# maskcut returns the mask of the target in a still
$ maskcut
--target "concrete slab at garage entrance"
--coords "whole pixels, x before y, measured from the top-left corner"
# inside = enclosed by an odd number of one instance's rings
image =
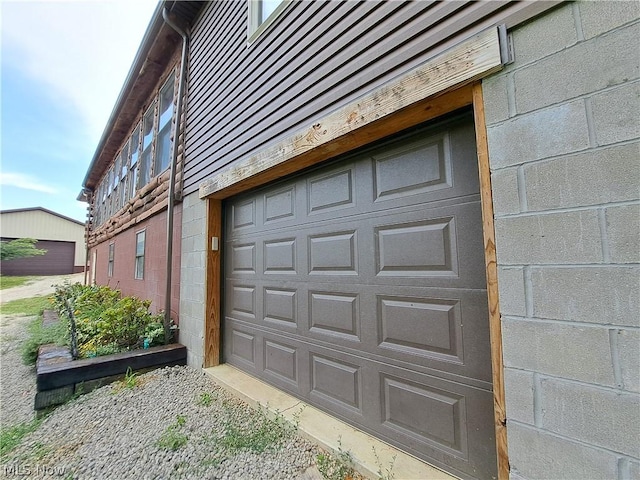
[[[364,475],[371,478],[378,478],[378,470],[387,468],[393,464],[392,472],[397,480],[451,480],[456,478],[413,457],[323,412],[318,409],[227,364],[213,367],[203,369],[217,384],[252,406],[262,405],[272,413],[278,412],[290,421],[295,422],[297,416],[299,420],[298,430],[300,435],[325,449],[336,452],[340,448],[351,453],[356,469]]]

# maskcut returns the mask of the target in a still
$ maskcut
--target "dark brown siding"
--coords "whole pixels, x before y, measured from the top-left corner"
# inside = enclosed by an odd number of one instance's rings
[[[551,6],[551,2],[372,2],[291,2],[269,29],[251,45],[247,46],[247,1],[213,2],[208,4],[193,29],[190,56],[184,193],[197,191],[198,184],[220,169],[281,139],[408,71],[466,38],[492,25],[518,23]]]
[[[93,259],[93,252],[97,249],[96,283],[100,285],[107,285],[120,290],[124,296],[134,296],[152,301],[151,312],[157,312],[165,308],[166,249],[166,210],[159,214],[152,217],[100,244],[91,251],[90,258]],[[171,317],[177,321],[179,316],[180,252],[182,213],[182,206],[178,205],[175,209],[173,242],[172,305]],[[146,233],[144,279],[135,279],[134,274],[136,239],[136,233],[144,229]],[[113,276],[108,278],[108,252],[110,243],[115,243]]]
[[[0,268],[0,273],[7,276],[24,275],[61,275],[74,273],[75,243],[73,242],[54,241],[42,240],[35,244],[35,248],[48,250],[46,255],[2,261]],[[13,240],[11,239],[2,239],[5,240]]]

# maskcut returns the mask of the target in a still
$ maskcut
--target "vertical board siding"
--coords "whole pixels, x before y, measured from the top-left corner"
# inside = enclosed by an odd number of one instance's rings
[[[212,2],[205,9],[193,28],[190,57],[187,117],[188,130],[186,138],[185,195],[196,191],[200,183],[217,171],[267,146],[385,84],[473,34],[531,7],[530,2],[291,2],[269,29],[249,46],[247,42],[247,2]]]

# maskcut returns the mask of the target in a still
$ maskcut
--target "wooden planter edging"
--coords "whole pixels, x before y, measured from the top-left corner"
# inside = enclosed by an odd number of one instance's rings
[[[76,393],[84,393],[123,376],[130,367],[132,371],[146,370],[177,365],[186,365],[187,351],[185,346],[180,344],[171,344],[85,359],[72,360],[67,348],[48,345],[42,346],[39,352],[36,368],[37,378],[37,391],[34,408],[40,410],[52,405],[63,403]]]

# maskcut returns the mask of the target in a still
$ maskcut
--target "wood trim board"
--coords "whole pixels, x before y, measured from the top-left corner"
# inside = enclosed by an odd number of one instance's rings
[[[483,229],[487,291],[489,311],[489,328],[491,351],[494,409],[498,470],[498,480],[505,480],[509,479],[509,467],[507,441],[504,378],[504,370],[502,350],[502,339],[498,287],[494,221],[488,146],[482,87],[478,82],[473,87],[473,100],[480,187]]]
[[[469,83],[500,69],[502,65],[497,26],[474,36],[441,54],[396,80],[364,96],[354,103],[345,106],[295,134],[230,166],[201,183],[199,189],[200,198],[212,197],[221,199],[275,179],[387,136],[411,125],[398,124],[395,120],[399,117],[408,120],[412,116],[400,115],[405,109],[412,110],[424,100]],[[422,118],[414,124],[422,122],[429,118]]]

